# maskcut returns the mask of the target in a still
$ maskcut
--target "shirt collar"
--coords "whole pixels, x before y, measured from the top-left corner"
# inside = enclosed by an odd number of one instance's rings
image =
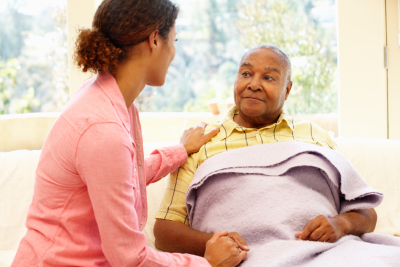
[[[227,112],[224,117],[222,121],[219,122],[220,126],[220,130],[219,135],[221,135],[221,140],[225,138],[231,134],[233,130],[243,131],[245,129],[253,129],[251,128],[242,127],[235,122],[233,121],[233,117],[238,114],[239,114],[238,110],[236,106],[232,106]],[[293,128],[292,123],[289,123],[289,119],[285,112],[282,110],[280,115],[276,123],[264,127],[259,129],[259,131],[274,127],[283,123],[287,124],[287,126],[289,126],[293,131]]]
[[[128,110],[125,101],[117,83],[114,77],[108,72],[103,72],[97,76],[96,80],[100,87],[108,97],[112,103],[116,111],[119,118],[127,131],[130,132],[130,120]]]

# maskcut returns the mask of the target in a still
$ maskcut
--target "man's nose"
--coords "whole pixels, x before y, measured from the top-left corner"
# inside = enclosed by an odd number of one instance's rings
[[[252,81],[248,84],[247,88],[253,91],[256,91],[261,90],[261,83],[259,78],[258,77],[254,77],[250,80]]]

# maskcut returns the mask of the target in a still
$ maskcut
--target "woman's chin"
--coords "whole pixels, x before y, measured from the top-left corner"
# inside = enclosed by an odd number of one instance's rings
[[[163,86],[165,83],[165,78],[163,79],[150,81],[148,82],[147,83],[148,86],[159,87]]]

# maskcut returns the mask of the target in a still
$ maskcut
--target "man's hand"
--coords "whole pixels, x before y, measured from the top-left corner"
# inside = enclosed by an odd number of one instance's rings
[[[238,265],[241,261],[245,259],[247,252],[240,250],[238,244],[231,239],[227,237],[228,231],[223,232],[215,233],[210,240],[207,241],[206,245],[206,249],[204,257],[210,264],[213,267],[233,267]]]
[[[321,215],[308,222],[301,232],[295,234],[295,237],[304,240],[326,242],[335,242],[342,237],[349,234],[353,235],[360,236],[366,233],[372,232],[375,228],[377,220],[377,215],[374,209],[372,207],[371,209],[355,210],[335,216],[334,218],[329,218]]]
[[[339,239],[345,235],[343,228],[340,221],[336,218],[329,218],[321,215],[308,222],[301,232],[295,234],[295,237],[301,240],[317,241],[322,242],[331,242],[331,243],[335,242]]]
[[[200,256],[204,256],[207,242],[214,236],[212,234],[204,233],[196,230],[180,222],[160,219],[156,219],[156,222],[154,226],[155,244],[157,248],[166,252],[177,253],[187,253]],[[244,238],[235,232],[228,233],[225,238],[229,238],[239,248],[243,251],[250,251]]]

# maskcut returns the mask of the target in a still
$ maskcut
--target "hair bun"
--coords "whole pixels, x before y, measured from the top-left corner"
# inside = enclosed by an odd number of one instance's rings
[[[84,72],[90,71],[95,74],[105,72],[112,72],[117,68],[119,60],[123,54],[123,51],[119,48],[115,47],[110,40],[106,37],[99,30],[95,29],[78,29],[78,36],[76,42],[74,57],[75,62],[78,66]]]

